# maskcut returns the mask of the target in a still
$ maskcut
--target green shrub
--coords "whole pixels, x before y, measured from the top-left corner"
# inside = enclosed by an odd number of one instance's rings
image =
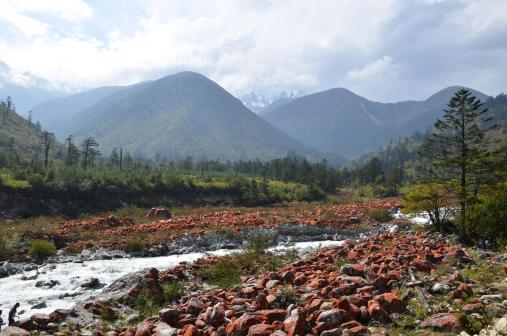
[[[8,249],[6,244],[3,239],[0,239],[0,260],[7,258],[8,254]]]
[[[128,253],[134,253],[143,251],[143,250],[145,247],[145,243],[139,240],[129,240],[125,243],[124,247],[124,251]]]
[[[56,248],[53,242],[45,240],[38,239],[33,241],[32,242],[29,251],[28,250],[29,255],[38,260],[41,260],[45,258],[56,254]]]
[[[299,304],[300,300],[295,290],[291,287],[282,287],[276,292],[275,296],[277,297],[276,304],[278,307],[283,308],[287,308],[289,305],[294,304]]]
[[[241,268],[237,261],[231,256],[229,256],[218,259],[216,263],[212,264],[202,271],[200,275],[202,279],[213,285],[224,289],[228,289],[235,285],[240,283]]]
[[[256,255],[265,254],[268,247],[268,238],[262,235],[257,235],[252,237],[251,237],[248,242],[246,248],[247,253],[255,254]]]
[[[164,293],[164,297],[167,302],[177,302],[183,296],[185,289],[185,288],[180,282],[176,281],[173,281],[165,283],[162,286]]]
[[[134,304],[135,308],[138,313],[141,320],[147,317],[157,315],[160,310],[163,306],[163,304],[154,299],[152,295],[149,290],[145,288],[141,291],[135,299]]]
[[[389,211],[388,209],[382,208],[373,208],[375,209],[370,209],[365,212],[367,216],[372,218],[377,221],[382,222],[387,222],[391,220],[392,220],[392,216]]]

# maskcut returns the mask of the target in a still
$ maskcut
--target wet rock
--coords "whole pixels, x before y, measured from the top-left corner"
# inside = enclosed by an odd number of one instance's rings
[[[37,304],[36,304],[31,307],[31,309],[40,309],[47,308],[47,306],[46,302],[41,302]]]
[[[32,319],[30,320],[38,325],[39,325],[43,326],[48,324],[51,320],[49,315],[37,313],[37,314],[32,315],[30,319]]]
[[[56,280],[51,280],[47,281],[37,281],[35,285],[35,287],[40,288],[52,288],[58,285],[60,285],[60,282]]]
[[[84,282],[80,285],[81,288],[90,289],[99,289],[105,286],[105,284],[99,282],[101,281],[97,278],[96,278],[93,277],[88,280]]]

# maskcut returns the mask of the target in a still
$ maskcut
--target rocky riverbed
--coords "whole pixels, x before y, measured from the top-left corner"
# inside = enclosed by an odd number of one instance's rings
[[[239,284],[227,289],[219,289],[208,286],[202,276],[204,270],[220,261],[221,257],[207,256],[190,263],[180,263],[163,272],[155,268],[127,275],[107,286],[97,298],[80,304],[70,310],[59,310],[48,315],[37,314],[22,322],[22,328],[55,334],[60,333],[108,335],[251,335],[353,335],[368,334],[391,335],[433,334],[446,335],[469,334],[498,335],[507,332],[502,323],[506,319],[493,320],[505,314],[507,307],[505,277],[503,273],[503,255],[475,250],[468,251],[436,235],[405,233],[377,233],[357,241],[348,240],[340,246],[324,248],[270,272],[242,276]],[[160,310],[154,315],[143,316],[136,305],[148,294],[154,302],[160,302]],[[176,282],[184,286],[183,296],[174,302],[167,302],[164,295],[164,284]]]

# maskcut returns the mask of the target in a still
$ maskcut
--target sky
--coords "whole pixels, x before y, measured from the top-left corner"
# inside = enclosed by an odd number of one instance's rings
[[[507,91],[507,0],[467,0],[315,0],[200,0],[92,0],[0,0],[0,71],[10,81],[26,86],[45,85],[59,91],[74,92],[105,85],[124,85],[160,77],[184,70],[200,72],[218,83],[238,97],[252,91],[268,96],[287,90],[303,90],[315,92],[335,87],[344,87],[373,100],[388,102],[411,99],[424,99],[438,90],[451,85],[464,85],[492,95]]]

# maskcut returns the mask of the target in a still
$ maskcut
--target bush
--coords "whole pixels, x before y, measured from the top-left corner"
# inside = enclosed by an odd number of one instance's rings
[[[241,281],[240,277],[241,273],[241,269],[239,265],[236,261],[232,256],[229,256],[218,259],[217,262],[209,266],[201,272],[200,277],[204,280],[208,282],[212,285],[216,286],[223,289],[228,289],[235,285],[240,283]]]
[[[372,218],[377,221],[382,222],[387,222],[391,220],[392,220],[392,216],[388,210],[383,208],[376,208],[374,209],[370,209],[366,211],[366,215]]]
[[[32,241],[29,251],[28,250],[29,255],[38,260],[41,260],[45,258],[56,254],[56,248],[53,242],[39,239],[37,240]]]
[[[143,251],[145,245],[142,241],[138,240],[129,240],[125,243],[124,247],[124,251],[128,253],[134,253]]]
[[[184,287],[180,282],[174,281],[170,281],[172,282],[164,283],[162,286],[164,293],[164,297],[167,302],[177,302],[183,296],[185,288]]]
[[[248,242],[246,248],[247,253],[255,254],[256,255],[265,254],[268,247],[268,238],[262,235],[257,235],[252,237],[251,237]]]
[[[276,292],[275,296],[277,297],[276,304],[278,307],[283,308],[287,308],[289,305],[294,304],[298,304],[300,301],[298,296],[294,289],[290,287],[282,287]]]

